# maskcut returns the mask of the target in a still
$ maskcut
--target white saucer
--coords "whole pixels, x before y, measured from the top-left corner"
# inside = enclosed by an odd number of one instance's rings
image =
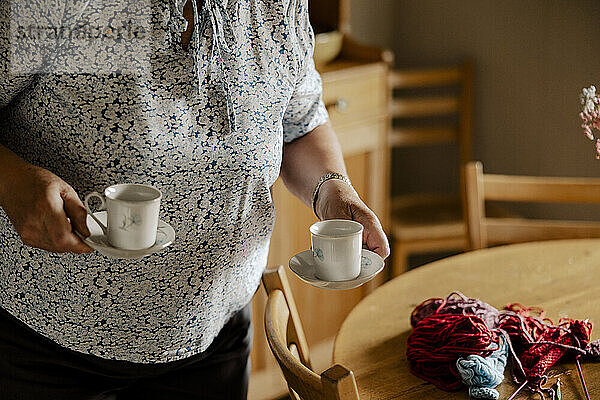
[[[346,290],[358,287],[374,278],[384,267],[384,260],[377,254],[363,248],[362,252],[361,271],[358,277],[352,280],[340,281],[325,281],[318,278],[315,274],[314,262],[313,255],[311,250],[304,251],[296,255],[290,260],[289,265],[290,269],[303,281],[317,287],[332,290]]]
[[[157,236],[155,244],[149,248],[138,250],[127,250],[113,247],[108,241],[108,238],[104,234],[100,226],[94,221],[92,217],[87,215],[87,225],[91,235],[85,239],[77,232],[76,232],[85,243],[100,253],[110,258],[127,259],[137,259],[157,252],[165,248],[174,242],[175,238],[175,231],[170,225],[159,219],[157,230]],[[102,222],[106,224],[107,216],[107,211],[98,211],[93,214]]]

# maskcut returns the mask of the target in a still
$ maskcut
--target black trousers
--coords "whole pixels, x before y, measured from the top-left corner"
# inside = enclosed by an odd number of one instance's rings
[[[205,352],[178,361],[155,364],[145,364],[110,360],[69,350],[35,332],[4,310],[0,309],[0,400],[121,400],[138,399],[151,400],[158,399],[173,400],[202,399],[239,400],[246,399],[250,367],[249,356],[252,341],[251,308],[250,304],[233,316]]]

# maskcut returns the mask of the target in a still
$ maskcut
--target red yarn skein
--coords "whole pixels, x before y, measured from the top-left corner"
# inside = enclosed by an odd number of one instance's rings
[[[499,338],[496,334],[488,329],[484,321],[479,317],[472,315],[440,314],[434,314],[420,321],[414,328],[407,341],[407,357],[410,369],[413,374],[435,385],[440,389],[448,391],[456,390],[462,387],[462,382],[456,367],[456,360],[461,356],[475,354],[486,357],[499,348],[500,343]],[[489,347],[494,342],[496,346]]]

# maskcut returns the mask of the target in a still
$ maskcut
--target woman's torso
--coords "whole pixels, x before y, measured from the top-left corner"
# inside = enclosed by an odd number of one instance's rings
[[[50,72],[39,75],[1,114],[0,142],[33,164],[49,169],[74,187],[80,196],[118,182],[150,183],[163,191],[161,218],[172,225],[178,238],[168,250],[134,261],[108,259],[96,253],[85,255],[57,255],[24,246],[5,215],[0,209],[0,305],[37,331],[74,350],[110,358],[141,362],[162,362],[182,358],[204,350],[230,316],[250,300],[258,284],[266,259],[274,212],[269,190],[279,173],[283,143],[282,118],[294,87],[301,52],[294,44],[295,1],[228,1],[221,10],[221,53],[216,56],[214,34],[220,27],[207,23],[214,1],[209,0],[199,15],[204,30],[188,51],[181,48],[180,33],[169,28],[174,11],[168,1],[152,0],[148,59],[144,68],[124,72],[100,66],[95,74],[85,70],[95,63],[79,59],[90,55],[80,47],[66,45],[49,60]],[[102,20],[105,10],[84,9],[82,16],[89,21]],[[200,75],[194,66],[203,65]]]

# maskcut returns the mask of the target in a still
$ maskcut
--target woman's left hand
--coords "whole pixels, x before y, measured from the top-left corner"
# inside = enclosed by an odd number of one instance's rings
[[[329,180],[323,184],[319,190],[316,207],[317,212],[322,220],[335,219],[347,219],[356,221],[362,224],[364,228],[363,235],[363,247],[378,254],[384,259],[388,257],[390,253],[389,243],[378,218],[366,205],[360,198],[354,189],[341,180]]]

